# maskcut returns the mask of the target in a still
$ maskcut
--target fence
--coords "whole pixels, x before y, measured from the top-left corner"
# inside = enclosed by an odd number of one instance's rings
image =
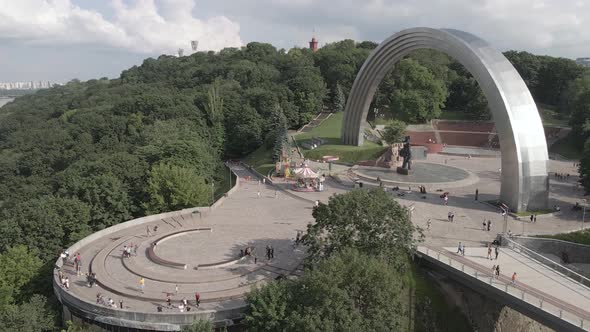
[[[502,236],[502,244],[517,252],[521,253],[528,256],[544,265],[548,266],[555,270],[584,285],[590,288],[590,280],[584,276],[542,255],[528,248],[505,236]]]
[[[584,330],[590,330],[590,324],[588,314],[580,309],[561,302],[561,301],[552,297],[548,297],[533,289],[526,289],[518,284],[512,284],[509,278],[503,276],[495,277],[491,271],[476,264],[468,261],[461,261],[453,257],[452,253],[443,252],[432,248],[419,246],[417,251],[424,255],[428,256],[465,274],[493,287],[498,290],[517,298],[531,305]]]

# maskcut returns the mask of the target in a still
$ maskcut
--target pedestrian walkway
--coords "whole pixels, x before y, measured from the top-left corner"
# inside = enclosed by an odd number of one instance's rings
[[[576,326],[590,330],[590,288],[546,266],[526,255],[506,247],[501,247],[498,259],[487,259],[488,247],[465,247],[465,255],[457,254],[457,247],[436,248],[425,246],[419,246],[418,251],[423,254],[436,259],[479,280],[484,284],[493,286],[519,299],[542,309],[546,312],[569,322]],[[499,265],[500,276],[495,275],[492,268]],[[516,273],[515,283],[512,282],[512,276]]]

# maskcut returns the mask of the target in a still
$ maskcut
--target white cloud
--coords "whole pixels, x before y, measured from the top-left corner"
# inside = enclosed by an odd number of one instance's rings
[[[317,36],[321,41],[331,40],[333,36],[374,40],[383,40],[393,33],[402,29],[420,26],[439,28],[453,28],[470,32],[490,42],[500,49],[516,49],[572,57],[590,54],[590,1],[586,0],[296,0],[292,1],[274,0],[240,0],[238,4],[216,0],[201,0],[201,4],[214,8],[230,17],[237,17],[240,23],[244,22],[242,34],[246,39],[260,39],[272,42],[276,40],[267,36],[287,35],[296,27],[310,35],[313,27],[318,31]],[[354,27],[337,34],[337,29],[342,26]],[[324,37],[322,31],[331,32]],[[263,28],[272,27],[271,32]],[[351,32],[349,36],[344,35],[346,31]]]
[[[224,16],[218,16],[203,20],[196,19],[192,14],[195,9],[195,0],[165,0],[157,3],[153,0],[136,0],[130,5],[120,0],[112,0],[111,5],[114,11],[114,18],[108,21],[101,13],[76,6],[69,0],[0,0],[0,39],[11,39],[29,43],[50,45],[57,44],[86,44],[104,48],[122,49],[133,52],[152,53],[174,53],[177,48],[183,48],[189,53],[191,40],[199,40],[199,50],[218,50],[224,47],[242,45],[239,25]]]

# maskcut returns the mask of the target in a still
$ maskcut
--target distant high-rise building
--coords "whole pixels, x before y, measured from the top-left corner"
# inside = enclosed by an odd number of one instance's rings
[[[318,48],[318,41],[314,38],[316,37],[312,37],[312,39],[309,43],[309,48],[314,52],[316,52]]]
[[[575,62],[583,66],[590,67],[590,57],[585,57],[581,58],[577,58]]]
[[[180,48],[178,50],[178,57],[182,57],[184,53],[184,49]]]
[[[196,52],[198,47],[198,42],[197,40],[193,40],[192,42],[191,40],[191,44],[192,50]]]

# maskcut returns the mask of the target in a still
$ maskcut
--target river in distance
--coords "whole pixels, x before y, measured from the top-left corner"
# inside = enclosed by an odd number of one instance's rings
[[[14,98],[8,98],[0,97],[0,107],[1,107],[10,102],[14,100]]]

